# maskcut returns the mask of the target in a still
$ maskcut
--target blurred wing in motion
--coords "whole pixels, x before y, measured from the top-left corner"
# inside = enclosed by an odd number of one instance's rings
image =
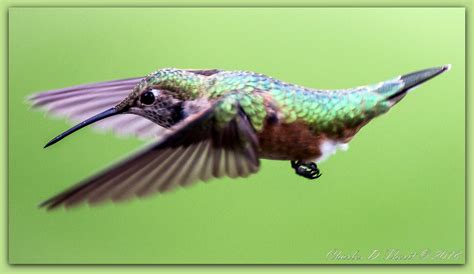
[[[44,108],[48,113],[61,117],[66,117],[75,122],[79,122],[116,105],[124,99],[144,77],[137,77],[126,79],[81,85],[67,88],[48,91],[32,95],[28,99],[34,107]],[[143,139],[156,137],[165,133],[165,129],[146,119],[136,115],[128,114],[124,114],[111,117],[107,119],[100,121],[93,125],[94,127],[105,130],[111,130],[119,135],[134,135]]]
[[[258,140],[253,129],[244,112],[240,108],[228,124],[218,126],[215,117],[215,104],[195,114],[191,115],[168,131],[159,142],[89,179],[57,195],[46,201],[41,205],[50,209],[63,205],[67,207],[86,201],[94,203],[110,199],[117,201],[123,200],[133,196],[145,196],[152,193],[169,191],[179,185],[186,186],[196,181],[226,176],[233,177],[246,177],[255,172],[259,169],[258,146]]]

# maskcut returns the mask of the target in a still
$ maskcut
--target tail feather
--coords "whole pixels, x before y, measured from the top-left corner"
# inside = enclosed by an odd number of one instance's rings
[[[439,67],[431,68],[411,73],[400,76],[398,80],[403,84],[400,89],[389,95],[385,100],[395,103],[405,96],[407,92],[413,89],[419,85],[437,76],[450,69],[450,65],[445,65]]]

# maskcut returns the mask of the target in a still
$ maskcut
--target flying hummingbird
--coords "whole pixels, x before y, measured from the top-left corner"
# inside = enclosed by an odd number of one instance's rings
[[[341,90],[326,90],[312,89],[281,81],[265,75],[247,71],[161,69],[146,76],[77,86],[35,94],[29,98],[33,106],[41,107],[54,114],[66,116],[72,120],[85,120],[57,136],[44,146],[48,147],[81,128],[96,122],[99,127],[112,130],[119,134],[133,134],[139,137],[157,140],[149,147],[45,201],[41,205],[50,209],[63,205],[67,207],[86,201],[92,204],[106,200],[120,201],[133,196],[143,196],[158,192],[166,192],[178,186],[186,186],[200,180],[205,181],[215,177],[246,177],[258,171],[261,158],[276,160],[289,160],[296,174],[312,179],[322,176],[316,165],[339,149],[346,149],[348,143],[361,128],[374,118],[386,112],[416,86],[448,70],[450,66],[446,65],[399,76],[376,84]]]

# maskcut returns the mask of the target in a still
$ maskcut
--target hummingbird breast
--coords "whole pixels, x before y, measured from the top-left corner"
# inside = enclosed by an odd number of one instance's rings
[[[260,149],[260,157],[268,159],[279,160],[309,160],[318,159],[322,157],[324,153],[323,148],[323,144],[330,140],[325,135],[314,133],[304,121],[298,121],[290,123],[271,122],[267,120],[262,131],[258,133]],[[344,140],[333,140],[336,142],[345,143]]]
[[[259,139],[260,153],[261,158],[276,160],[309,160],[317,162],[326,159],[327,156],[333,154],[337,148],[345,149],[346,145],[366,122],[359,123],[353,126],[345,126],[336,127],[337,131],[326,130],[325,127],[318,126],[320,123],[324,125],[325,119],[317,114],[315,121],[311,123],[312,117],[299,117],[291,122],[287,120],[288,117],[281,111],[281,107],[271,95],[263,94],[267,114],[264,120],[262,130],[258,131],[257,135]]]

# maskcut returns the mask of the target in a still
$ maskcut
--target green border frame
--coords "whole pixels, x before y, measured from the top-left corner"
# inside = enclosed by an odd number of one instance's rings
[[[473,103],[474,97],[470,96],[469,92],[472,88],[472,78],[469,78],[473,61],[469,46],[472,45],[472,34],[468,31],[473,29],[471,15],[473,3],[469,0],[390,0],[386,1],[364,0],[324,0],[320,1],[302,0],[228,0],[224,1],[200,0],[171,0],[165,1],[141,0],[137,1],[127,0],[49,0],[15,0],[0,0],[0,4],[2,20],[0,21],[3,40],[1,47],[4,62],[1,68],[0,79],[2,92],[0,98],[2,111],[0,113],[0,124],[3,131],[0,137],[0,151],[3,156],[0,161],[0,173],[4,185],[0,189],[0,199],[4,202],[0,203],[0,216],[3,221],[1,227],[0,242],[4,243],[1,250],[0,267],[0,273],[81,273],[86,271],[90,273],[147,273],[154,272],[189,273],[207,273],[211,272],[228,273],[247,273],[268,272],[291,273],[382,273],[474,273],[473,254],[470,252],[473,242],[468,232],[472,225],[472,219],[468,217],[472,209],[472,204],[469,198],[473,196],[473,190],[469,185],[472,171],[474,167],[470,160],[473,150],[468,141],[472,133],[473,120],[466,119],[466,147],[467,151],[466,158],[466,208],[466,265],[390,265],[386,266],[376,265],[340,265],[272,266],[267,265],[255,266],[224,266],[220,265],[212,266],[169,266],[151,265],[136,266],[90,265],[72,266],[57,265],[31,266],[9,265],[7,261],[7,246],[8,240],[7,221],[7,152],[7,134],[8,40],[8,7],[141,7],[198,7],[202,6],[237,7],[241,6],[252,7],[403,7],[466,7],[466,99],[466,115],[470,118],[471,111],[469,107]]]

